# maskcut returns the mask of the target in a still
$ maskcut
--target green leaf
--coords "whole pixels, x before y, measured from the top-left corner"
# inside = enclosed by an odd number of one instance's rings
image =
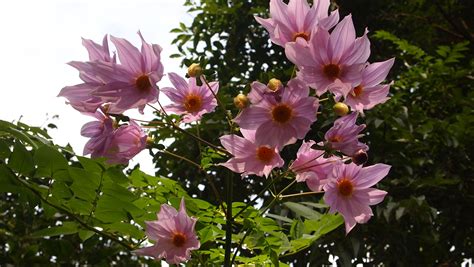
[[[42,177],[44,176],[48,177],[52,177],[53,173],[59,170],[63,170],[68,168],[68,162],[61,153],[51,147],[44,145],[39,148],[35,153],[34,157],[37,167],[35,174],[36,177]]]
[[[83,242],[87,240],[92,237],[95,233],[95,232],[87,230],[80,230],[79,229],[78,234],[82,242]]]
[[[313,220],[317,219],[321,217],[321,214],[313,209],[301,204],[293,202],[286,202],[282,205],[284,205],[294,212],[296,215],[304,217],[308,219],[313,219]]]
[[[7,142],[7,140],[1,140],[0,138],[0,159],[5,159],[9,157],[11,153],[10,148],[10,146]]]
[[[8,165],[14,170],[24,175],[28,176],[34,169],[34,163],[33,158],[30,152],[26,150],[26,149],[21,143],[17,142],[15,142],[14,146],[13,151],[8,162]]]
[[[143,231],[132,225],[128,223],[120,222],[115,222],[115,223],[104,225],[104,229],[109,229],[120,234],[122,236],[129,236],[136,239],[140,239],[144,237],[144,231]]]
[[[60,226],[56,226],[48,228],[43,229],[32,233],[30,237],[36,238],[48,236],[52,236],[65,235],[74,234],[78,232],[78,226],[76,223],[72,222],[65,222]]]

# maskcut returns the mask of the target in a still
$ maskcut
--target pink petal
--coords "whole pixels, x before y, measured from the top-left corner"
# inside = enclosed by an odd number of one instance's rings
[[[221,143],[227,151],[233,155],[240,158],[248,156],[255,153],[256,148],[254,144],[248,140],[245,139],[236,135],[225,135],[221,137],[220,138]]]
[[[347,50],[341,60],[344,64],[350,65],[355,64],[362,64],[366,62],[370,55],[370,42],[367,36],[368,30],[366,29],[364,34],[363,36],[356,39],[351,48]]]
[[[353,182],[354,180],[356,187],[361,189],[368,188],[376,184],[377,183],[387,175],[391,167],[390,165],[382,164],[379,163],[371,166],[365,167],[361,169],[357,176],[354,176]]]
[[[132,73],[139,74],[143,74],[142,63],[142,57],[140,51],[128,41],[125,39],[111,36],[111,40],[114,44],[117,49],[119,58],[121,64],[127,67]]]
[[[377,85],[381,83],[385,79],[394,63],[395,58],[391,58],[391,59],[381,62],[376,62],[371,64],[364,70],[363,75],[363,85],[367,87],[372,87]]]
[[[338,24],[332,32],[329,41],[329,49],[330,53],[333,63],[338,63],[341,58],[346,50],[352,45],[356,37],[355,33],[355,29],[353,24],[351,15],[348,15]]]

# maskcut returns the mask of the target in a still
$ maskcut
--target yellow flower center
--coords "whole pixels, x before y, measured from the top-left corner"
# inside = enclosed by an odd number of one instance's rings
[[[280,104],[272,108],[272,110],[271,113],[273,121],[283,124],[287,122],[291,119],[293,115],[293,111],[291,107],[285,104]]]
[[[335,80],[335,79],[339,78],[339,77],[341,70],[339,66],[331,63],[331,64],[326,65],[323,67],[323,71],[327,78],[331,80]]]
[[[298,33],[294,33],[293,36],[292,40],[293,42],[296,41],[297,38],[300,37],[306,40],[307,41],[309,41],[310,37],[310,34],[309,34],[305,32],[296,32]]]
[[[181,247],[185,244],[187,239],[185,234],[184,234],[180,232],[175,232],[173,235],[172,239],[172,243],[177,247]]]
[[[335,142],[333,143],[341,142],[343,138],[341,136],[337,135],[335,136],[334,136],[330,138],[329,139],[330,142]]]
[[[197,112],[201,109],[202,105],[202,97],[198,95],[194,94],[190,94],[186,96],[183,105],[184,103],[184,107],[186,110],[187,111],[191,113],[193,112]]]
[[[346,178],[342,178],[344,179],[338,181],[337,184],[337,188],[340,195],[344,197],[348,197],[352,195],[354,187],[352,181]]]
[[[257,148],[257,154],[256,152],[257,159],[263,162],[264,163],[269,163],[273,158],[275,154],[274,150],[268,147],[264,146],[261,146]]]
[[[138,90],[144,92],[144,91],[148,91],[151,87],[151,83],[149,78],[148,75],[142,74],[144,75],[139,76],[135,81],[135,85]]]

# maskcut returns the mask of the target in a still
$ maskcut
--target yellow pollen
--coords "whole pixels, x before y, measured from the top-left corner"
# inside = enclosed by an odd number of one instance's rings
[[[271,113],[273,121],[275,121],[282,124],[286,123],[291,119],[293,115],[293,111],[292,108],[285,104],[280,104],[272,108],[272,110]]]
[[[172,243],[177,247],[181,247],[185,244],[187,239],[185,234],[184,234],[180,232],[175,232],[174,234],[173,232]]]
[[[270,148],[265,146],[261,146],[257,148],[257,154],[256,152],[257,159],[263,162],[264,163],[270,163],[273,158],[275,154],[274,150],[273,150]]]
[[[346,178],[342,178],[344,179],[338,181],[337,183],[337,187],[338,191],[341,196],[348,197],[352,195],[354,187],[352,181]]]
[[[353,89],[353,96],[357,97],[361,95],[363,91],[363,87],[360,85],[359,85]]]
[[[298,32],[294,34],[293,35],[292,41],[294,41],[292,42],[296,41],[297,38],[300,37],[306,40],[307,41],[309,41],[310,37],[310,35],[308,33],[304,32]]]
[[[335,80],[335,79],[339,78],[339,77],[341,70],[339,66],[331,63],[331,64],[326,65],[323,67],[323,71],[327,78],[331,80]]]
[[[151,85],[149,77],[147,75],[143,74],[144,75],[139,76],[135,81],[136,88],[140,91],[148,91],[151,87]]]
[[[187,111],[191,113],[193,112],[197,112],[201,109],[202,105],[202,97],[198,95],[194,94],[188,94],[185,98],[183,105],[186,110]]]

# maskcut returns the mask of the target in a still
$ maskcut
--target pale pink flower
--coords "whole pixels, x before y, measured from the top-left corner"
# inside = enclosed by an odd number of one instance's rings
[[[162,205],[160,211],[157,215],[158,220],[145,222],[146,226],[146,234],[150,240],[155,241],[154,246],[146,247],[133,251],[140,255],[154,257],[156,260],[164,258],[168,264],[178,264],[186,261],[191,258],[191,251],[194,250],[199,249],[200,244],[195,231],[196,218],[190,217],[186,213],[184,197],[181,201],[179,212],[172,206],[165,204]]]
[[[186,83],[185,79],[174,73],[169,73],[168,76],[174,87],[175,88],[170,87],[162,88],[162,92],[172,101],[172,104],[166,106],[163,108],[167,111],[173,112],[177,114],[184,114],[183,122],[188,123],[201,119],[202,115],[213,111],[217,105],[217,101],[211,91],[203,81],[201,86],[197,85],[196,78],[192,77]],[[210,82],[209,84],[213,92],[217,94],[219,87],[218,82]]]
[[[334,150],[338,150],[346,155],[350,156],[354,155],[357,151],[361,150],[368,151],[368,146],[358,141],[359,134],[366,126],[365,124],[357,125],[356,124],[358,113],[354,112],[340,118],[335,121],[333,126],[325,133],[325,137],[328,147]]]
[[[245,108],[234,120],[242,129],[251,130],[256,130],[255,138],[257,143],[267,145],[281,149],[284,145],[295,143],[297,139],[302,139],[310,129],[311,124],[316,120],[316,113],[319,107],[319,103],[317,99],[309,96],[309,88],[301,81],[297,79],[289,81],[287,87],[283,88],[281,95],[265,95],[259,103]]]
[[[370,54],[370,43],[366,35],[367,30],[362,37],[357,38],[351,16],[349,14],[339,23],[330,34],[327,30],[320,28],[313,30],[312,37],[308,45],[299,39],[294,43],[288,43],[285,47],[285,52],[289,60],[295,64],[299,68],[298,76],[310,86],[315,89],[317,94],[321,95],[329,90],[333,93],[338,92],[344,96],[346,96],[352,88],[360,83],[362,76],[362,70]]]
[[[220,138],[221,143],[227,151],[233,155],[234,157],[225,162],[220,164],[237,173],[241,173],[244,176],[254,174],[258,176],[263,176],[268,177],[270,173],[274,168],[281,167],[284,165],[284,161],[280,156],[277,148],[266,145],[260,145],[255,142],[255,130],[247,130],[241,129],[241,133],[243,134],[243,138],[236,135],[225,135]]]
[[[98,119],[95,121],[89,122],[82,126],[81,131],[82,136],[90,138],[85,145],[83,153],[84,155],[91,154],[91,158],[96,158],[104,156],[113,138],[114,134],[114,130],[113,121],[110,117],[105,115],[101,111],[97,111],[94,113],[84,113]]]
[[[77,110],[83,112],[95,112],[97,108],[106,102],[106,101],[99,97],[92,95],[92,92],[104,83],[97,77],[81,71],[80,77],[85,82],[72,86],[67,86],[62,89],[58,95],[66,98],[71,106]],[[116,61],[115,55],[111,58],[107,40],[107,35],[105,35],[103,39],[103,44],[100,45],[88,39],[82,39],[82,43],[88,52],[90,61],[101,61],[115,63]],[[71,65],[80,71],[82,64],[73,64]]]
[[[265,19],[255,16],[255,19],[269,32],[271,40],[276,44],[284,47],[286,43],[293,42],[299,37],[307,41],[311,40],[311,33],[314,28],[321,27],[325,29],[329,29],[336,25],[339,19],[339,14],[337,10],[328,15],[330,4],[330,0],[315,0],[313,5],[311,8],[306,0],[290,0],[287,6],[282,0],[270,0],[270,14],[271,18]]]
[[[114,131],[113,137],[108,146],[104,154],[107,159],[107,162],[113,164],[127,164],[130,159],[146,148],[146,144],[147,136],[143,130],[137,123],[130,119],[129,125],[122,125]]]
[[[334,156],[326,158],[324,155],[325,151],[321,150],[313,149],[312,146],[316,144],[312,140],[307,142],[303,142],[298,151],[296,160],[290,165],[290,170],[296,174],[296,182],[306,182],[309,188],[314,191],[321,191],[322,187],[325,183],[327,179],[328,174],[332,172],[333,167],[336,163],[340,161],[340,158]]]
[[[387,192],[370,187],[376,184],[388,174],[391,166],[383,164],[377,164],[372,166],[364,167],[351,163],[349,164],[339,164],[334,167],[332,175],[328,183],[324,184],[324,201],[330,208],[329,212],[333,213],[338,212],[344,217],[346,234],[358,223],[362,224],[367,222],[373,214],[370,205],[375,205],[382,202]]]
[[[363,110],[367,110],[372,108],[376,105],[386,102],[389,98],[388,96],[389,90],[391,84],[379,85],[385,79],[394,62],[394,58],[393,58],[386,61],[373,63],[369,65],[363,70],[361,83],[357,86],[353,88],[347,96],[344,102],[354,110],[363,113]]]

